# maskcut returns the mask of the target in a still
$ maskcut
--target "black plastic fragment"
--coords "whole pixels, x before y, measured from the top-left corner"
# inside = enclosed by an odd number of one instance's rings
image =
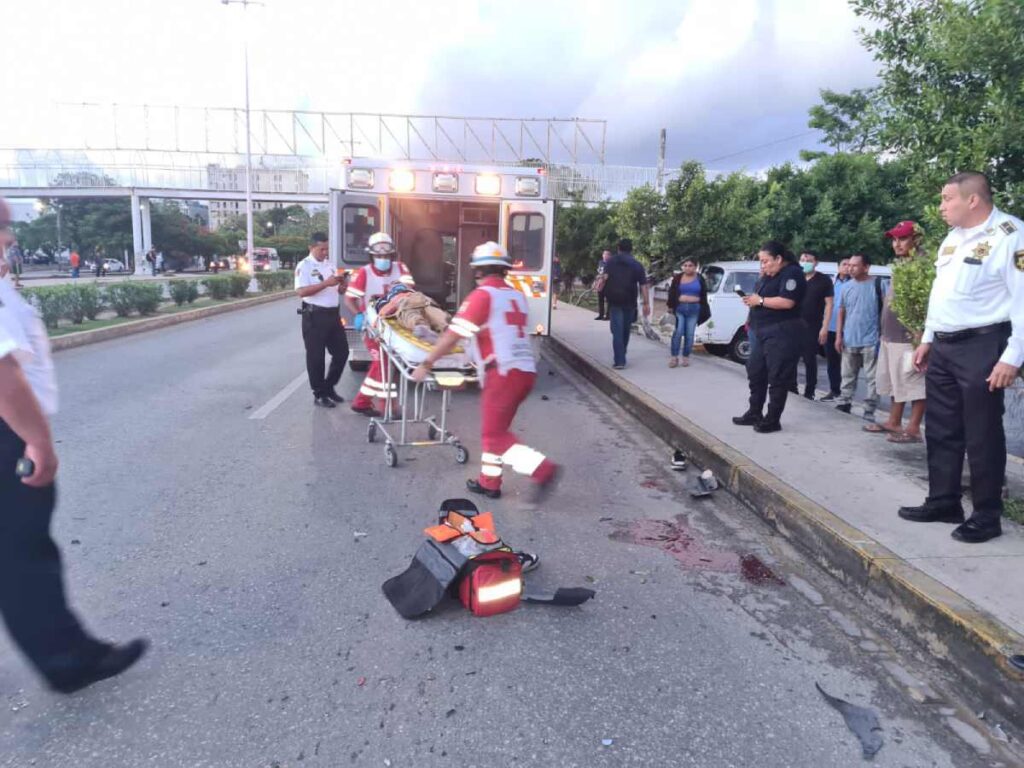
[[[860,740],[864,759],[871,761],[883,745],[882,729],[875,711],[832,696],[825,692],[818,683],[815,683],[816,688],[829,704],[842,714],[848,727]]]

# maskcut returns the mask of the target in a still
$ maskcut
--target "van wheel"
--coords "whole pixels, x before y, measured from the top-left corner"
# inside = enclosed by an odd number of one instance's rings
[[[350,369],[354,372],[365,372],[369,370],[370,366],[370,361],[363,361],[353,360],[349,362]]]
[[[728,357],[735,362],[740,364],[745,365],[750,355],[750,343],[746,331],[741,327],[737,332],[730,344],[728,346]]]

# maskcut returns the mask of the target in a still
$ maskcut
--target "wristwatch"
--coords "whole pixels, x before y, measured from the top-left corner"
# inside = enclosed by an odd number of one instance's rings
[[[759,307],[763,307],[764,305],[764,297],[759,295]]]

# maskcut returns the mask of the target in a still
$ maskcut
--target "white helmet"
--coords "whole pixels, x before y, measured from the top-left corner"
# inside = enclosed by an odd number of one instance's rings
[[[396,249],[393,240],[387,233],[382,232],[378,232],[370,236],[366,250],[369,255],[382,257],[387,256],[394,256]]]
[[[511,269],[512,263],[506,249],[498,243],[489,241],[477,246],[473,252],[470,263],[470,267],[499,266]]]

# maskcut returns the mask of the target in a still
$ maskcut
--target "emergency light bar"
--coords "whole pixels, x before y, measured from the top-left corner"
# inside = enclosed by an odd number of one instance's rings
[[[433,174],[432,188],[434,192],[451,193],[457,193],[459,185],[458,175],[454,173],[444,172],[438,172]]]
[[[399,192],[410,192],[414,190],[415,186],[415,176],[414,172],[406,169],[396,169],[391,172],[389,179],[389,187],[392,191]]]
[[[540,180],[536,177],[529,177],[521,176],[516,178],[515,183],[515,195],[522,196],[536,197],[540,195]]]
[[[348,171],[348,186],[355,189],[373,189],[375,180],[373,170],[361,168],[350,168]]]
[[[493,196],[499,195],[501,191],[501,180],[499,176],[491,174],[481,174],[476,177],[475,184],[475,190],[477,194]]]

